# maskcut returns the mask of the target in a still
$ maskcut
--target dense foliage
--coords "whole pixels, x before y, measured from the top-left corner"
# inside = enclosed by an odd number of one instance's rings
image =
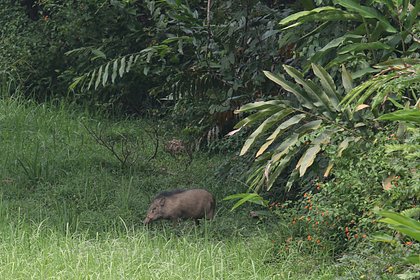
[[[251,215],[267,225],[282,228],[287,224],[286,234],[275,236],[285,247],[306,245],[333,251],[344,259],[357,260],[357,254],[372,250],[386,255],[388,248],[370,246],[375,232],[387,229],[378,219],[378,213],[388,218],[383,221],[399,232],[393,236],[377,235],[376,240],[392,242],[398,259],[413,260],[409,253],[418,249],[416,232],[420,186],[419,168],[420,70],[420,0],[375,1],[338,0],[296,1],[254,0],[146,0],[0,1],[0,97],[5,104],[0,119],[1,139],[12,148],[3,151],[2,185],[13,186],[0,192],[20,209],[19,200],[29,203],[24,212],[41,200],[39,212],[42,217],[48,211],[65,219],[74,231],[85,223],[97,231],[107,215],[133,222],[138,217],[136,199],[165,185],[206,182],[222,196],[235,193],[227,199],[238,199],[233,209],[251,201],[259,206]],[[154,165],[153,160],[162,152],[161,147],[169,139],[180,147],[172,155],[175,160],[183,157],[188,164],[176,164],[180,175],[169,183],[167,166]],[[217,175],[190,179],[184,168],[205,164],[205,160],[194,162],[194,152],[204,148],[218,168],[202,169]],[[400,262],[396,271],[408,279],[418,277],[418,268]],[[82,109],[76,123],[63,121],[75,117],[60,109],[64,101]],[[74,162],[92,168],[90,176],[80,180]],[[134,175],[136,170],[154,170],[155,178],[142,179]],[[133,115],[147,118],[148,123],[137,123],[133,118],[112,122]],[[134,185],[132,180],[136,180],[145,190],[126,190]],[[93,115],[105,120],[101,122],[86,121]],[[148,188],[144,187],[153,179],[161,180]],[[104,185],[97,187],[97,178],[102,176]],[[102,151],[95,158],[93,146]],[[31,101],[46,102],[38,107]],[[355,277],[375,277],[361,273]],[[222,210],[232,205],[225,201]],[[56,108],[49,112],[45,105]],[[94,184],[92,191],[85,187]],[[13,146],[18,141],[21,148]]]

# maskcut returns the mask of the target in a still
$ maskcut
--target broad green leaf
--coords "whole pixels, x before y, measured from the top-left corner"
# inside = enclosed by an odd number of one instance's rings
[[[102,76],[103,66],[100,66],[99,70],[98,71],[96,80],[95,85],[95,90],[97,89],[100,83]]]
[[[342,156],[342,152],[346,149],[348,148],[350,142],[353,141],[354,141],[355,138],[351,136],[350,137],[346,137],[339,145],[338,147],[337,156],[340,157]]]
[[[325,11],[337,11],[341,12],[342,11],[338,9],[333,7],[327,6],[326,7],[322,7],[318,8],[308,11],[302,11],[291,15],[281,20],[279,24],[282,25],[287,25],[302,18],[307,16],[311,14],[318,13]]]
[[[73,83],[69,86],[69,90],[74,90],[80,82],[84,80],[85,76],[80,76],[82,77],[78,77],[74,79]]]
[[[315,121],[311,121],[303,125],[294,132],[298,133],[301,136],[312,130],[316,130],[321,126],[322,122],[322,120],[313,120]]]
[[[306,170],[312,165],[317,155],[321,150],[321,146],[318,144],[306,150],[304,154],[299,161],[298,165],[295,167],[299,169],[300,178],[301,177],[305,174]]]
[[[350,13],[346,11],[332,7],[326,6],[328,7],[322,7],[314,9],[310,11],[304,11],[293,14],[280,21],[280,25],[286,26],[282,30],[290,29],[300,25],[304,23],[316,21],[318,22],[335,21],[355,20],[359,21],[361,20],[360,16],[356,14]]]
[[[247,139],[241,150],[240,154],[241,156],[245,154],[258,137],[273,125],[278,122],[282,120],[285,117],[295,111],[292,109],[283,109],[283,110],[274,114],[268,118],[250,135]]]
[[[420,241],[420,229],[416,229],[408,226],[395,224],[389,223],[389,226],[394,229],[417,240],[418,241]]]
[[[378,20],[384,27],[387,32],[394,33],[398,32],[398,30],[393,27],[386,18],[373,8],[367,6],[363,6],[361,5],[357,2],[353,0],[336,0],[336,3],[342,6],[351,11],[357,12],[359,14],[363,17],[366,18],[373,18]]]
[[[365,67],[365,68],[358,70],[352,73],[352,79],[355,80],[364,77],[365,75],[380,72],[378,71],[380,70],[369,67]]]
[[[109,73],[108,70],[109,72],[109,67],[110,63],[107,63],[105,67],[104,72],[102,78],[102,85],[104,88],[107,82]]]
[[[285,139],[282,142],[275,150],[270,161],[270,162],[275,163],[278,161],[291,150],[292,147],[298,142],[299,136],[298,134],[294,133],[293,133]]]
[[[93,59],[93,60],[97,58],[101,58],[106,59],[106,57],[105,53],[98,49],[92,49],[92,53],[96,56]]]
[[[272,169],[273,172],[269,175],[269,179],[267,182],[267,191],[269,191],[277,179],[285,169],[286,167],[290,165],[291,159],[296,155],[297,151],[296,149],[290,151],[287,156],[284,157],[281,161],[274,165],[274,167]]]
[[[367,50],[373,50],[377,49],[382,50],[390,50],[394,49],[390,46],[386,44],[379,42],[371,42],[369,43],[355,43],[345,46],[338,50],[339,55],[340,54],[345,54],[351,52]]]
[[[416,0],[415,6],[414,7],[410,12],[408,15],[404,24],[406,29],[410,30],[415,22],[417,21],[418,23],[418,16],[420,12],[420,1],[418,0]]]
[[[343,85],[346,91],[346,92],[350,92],[353,88],[353,81],[351,76],[344,65],[344,63],[341,68],[342,68],[342,79]]]
[[[90,89],[93,83],[96,73],[96,69],[94,69],[94,70],[91,74],[91,78],[89,83],[87,89]]]
[[[323,67],[316,65],[312,63],[311,65],[315,75],[320,79],[320,81],[325,93],[327,94],[330,101],[334,109],[334,110],[338,111],[339,107],[338,106],[340,98],[338,92],[337,94],[336,88],[334,82],[332,78]]]
[[[419,222],[415,220],[404,216],[395,212],[382,210],[383,211],[377,211],[378,214],[387,218],[381,219],[380,222],[389,223],[387,224],[396,225],[403,225],[418,231],[419,231],[420,234],[420,222]],[[420,238],[416,240],[420,241]]]
[[[305,97],[305,92],[299,87],[294,84],[287,81],[282,77],[278,75],[272,73],[268,71],[263,71],[266,76],[271,80],[273,81],[279,85],[284,89],[294,94],[298,100],[303,104],[301,105],[309,109],[313,109],[315,107],[311,104],[313,103]]]
[[[336,48],[340,46],[346,41],[349,39],[352,39],[352,41],[357,40],[355,41],[359,41],[364,37],[360,35],[350,34],[346,34],[342,36],[334,39],[326,45],[321,49],[316,52],[311,59],[311,61],[316,62],[320,60],[327,53],[331,50]]]
[[[268,137],[266,143],[262,145],[258,152],[257,151],[256,157],[264,153],[267,148],[281,135],[281,133],[293,125],[296,124],[305,118],[306,114],[300,114],[294,116],[287,120],[277,127],[275,131]]]
[[[420,124],[420,110],[414,109],[408,109],[404,110],[399,110],[391,113],[385,114],[379,117],[378,120],[382,120],[401,121],[405,121],[414,122],[418,124]]]
[[[113,64],[112,74],[111,79],[112,83],[114,83],[116,78],[118,74],[117,75],[118,67],[118,60],[115,60]]]
[[[362,96],[357,100],[357,104],[363,104],[372,94],[376,92],[380,92],[380,90],[383,84],[384,84],[390,80],[391,80],[395,77],[392,75],[386,75],[384,76],[379,76],[373,79],[375,82],[371,84],[370,88],[368,88]],[[374,109],[373,104],[371,106],[373,110]]]
[[[318,104],[317,108],[318,107],[322,105],[326,107],[321,100],[317,94],[315,89],[313,88],[313,84],[310,85],[310,81],[305,80],[302,73],[292,67],[285,65],[283,65],[283,67],[288,74],[299,84],[303,86],[304,90],[301,94],[305,99],[314,104]]]
[[[271,107],[264,109],[259,109],[257,113],[251,115],[243,119],[239,122],[236,124],[234,128],[237,129],[247,125],[250,125],[259,121],[266,117],[267,117],[280,110],[284,108],[282,107],[269,106]]]
[[[420,254],[416,254],[418,255],[411,255],[407,257],[406,256],[406,261],[412,264],[420,264]],[[420,276],[420,275],[416,275],[419,276]],[[411,279],[413,279],[412,277]]]
[[[281,106],[283,105],[282,101],[278,100],[272,100],[268,101],[260,101],[256,102],[248,103],[244,105],[238,110],[235,111],[236,114],[239,113],[248,111],[253,110],[257,110],[263,109],[274,106]]]
[[[325,178],[329,177],[329,175],[334,165],[332,162],[330,162],[327,167],[323,175],[324,179]]]
[[[336,112],[333,105],[331,101],[325,92],[316,84],[310,80],[305,80],[302,73],[293,68],[289,66],[284,65],[284,68],[289,75],[295,79],[295,81],[303,87],[305,95],[304,97],[312,102],[316,107],[326,110],[321,113],[330,118],[334,118],[334,114],[330,114]]]
[[[134,57],[132,54],[129,58],[126,69],[126,73],[128,73],[130,70],[133,64],[134,58]]]
[[[373,84],[376,82],[372,79],[373,80],[369,80],[356,87],[346,94],[345,96],[340,103],[341,106],[342,104],[344,108],[348,107],[349,104],[361,94],[364,90],[368,88]]]
[[[125,57],[122,57],[120,61],[119,76],[122,78],[125,71],[126,62]]]
[[[231,211],[235,210],[237,208],[247,202],[249,202],[264,206],[268,205],[267,204],[267,201],[262,198],[261,196],[256,193],[245,193],[241,194],[237,194],[228,196],[223,199],[224,200],[229,200],[241,198],[240,199],[232,208]]]
[[[412,65],[419,64],[420,64],[420,59],[408,58],[397,58],[395,59],[390,59],[377,64],[374,66],[372,67],[379,68],[387,68],[390,66],[396,66],[408,64]]]
[[[372,241],[377,242],[393,243],[397,243],[396,242],[393,237],[387,234],[382,233],[379,233],[372,235]]]
[[[295,182],[298,177],[299,174],[298,174],[297,170],[293,170],[291,174],[290,175],[285,187],[286,191],[290,191],[292,187],[294,182]]]

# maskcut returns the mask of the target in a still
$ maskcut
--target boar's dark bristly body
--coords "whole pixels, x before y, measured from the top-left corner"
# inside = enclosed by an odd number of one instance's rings
[[[161,219],[167,219],[175,222],[179,219],[193,219],[198,225],[198,219],[205,218],[210,220],[213,219],[215,212],[215,200],[212,194],[203,189],[191,189],[187,190],[180,190],[166,191],[159,194],[155,197],[148,210],[147,215],[144,221],[145,225],[153,221]]]

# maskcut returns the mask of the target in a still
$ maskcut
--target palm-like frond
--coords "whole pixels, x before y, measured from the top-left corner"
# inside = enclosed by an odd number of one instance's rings
[[[237,129],[259,123],[258,127],[250,134],[243,147],[240,154],[242,155],[248,152],[258,139],[267,137],[256,153],[255,167],[248,179],[247,183],[256,191],[260,190],[263,185],[270,189],[278,178],[294,159],[299,159],[286,187],[290,187],[297,175],[302,177],[313,164],[317,156],[331,140],[332,135],[342,128],[335,126],[335,120],[341,113],[339,104],[341,99],[331,76],[320,66],[312,64],[312,69],[319,82],[305,79],[303,74],[290,66],[284,66],[285,71],[294,79],[295,83],[286,80],[284,76],[265,71],[264,74],[270,79],[292,94],[297,99],[295,103],[283,99],[257,102],[244,105],[236,113],[252,113],[236,125]],[[344,150],[353,139],[349,138],[347,144],[342,147]]]

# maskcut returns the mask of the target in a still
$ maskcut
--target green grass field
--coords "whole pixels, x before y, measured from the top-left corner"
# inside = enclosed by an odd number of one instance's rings
[[[288,246],[284,243],[277,244],[278,240],[285,240],[289,232],[286,224],[280,223],[262,223],[248,217],[249,205],[234,212],[229,211],[233,203],[222,200],[226,195],[247,190],[237,179],[218,176],[224,171],[220,169],[227,155],[211,156],[204,154],[195,155],[193,163],[186,168],[187,157],[174,158],[162,151],[161,144],[155,159],[148,161],[153,152],[153,138],[150,134],[150,128],[159,124],[142,120],[112,120],[99,115],[94,117],[73,105],[41,105],[9,97],[0,100],[0,139],[2,147],[0,153],[0,279],[335,279],[349,271],[347,266],[337,266],[328,250],[297,243]],[[148,230],[142,224],[149,202],[161,190],[192,187],[206,188],[215,194],[218,202],[216,220],[195,227],[192,221],[183,222],[175,226],[165,221],[155,223]],[[125,148],[129,155],[125,167],[110,150],[98,144],[92,136],[92,132],[114,146],[116,155]],[[171,133],[161,128],[159,134],[162,142]]]

